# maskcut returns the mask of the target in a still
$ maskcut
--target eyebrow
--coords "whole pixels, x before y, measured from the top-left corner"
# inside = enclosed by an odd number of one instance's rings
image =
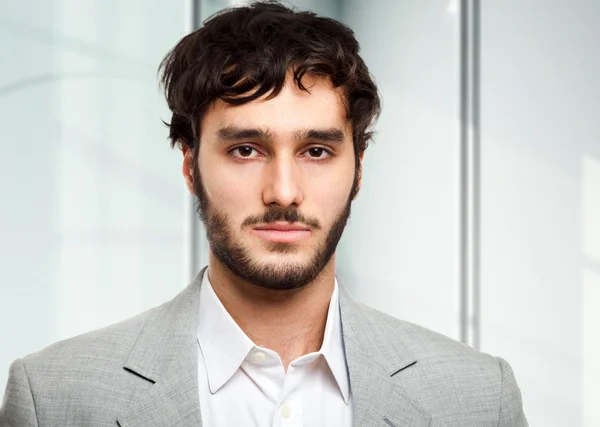
[[[345,138],[344,132],[340,129],[336,128],[329,128],[325,129],[308,129],[302,130],[295,132],[294,137],[297,141],[306,140],[316,140],[324,142],[337,142],[341,143],[344,142]]]
[[[217,139],[224,141],[236,141],[252,139],[268,142],[272,142],[274,138],[272,134],[266,130],[258,128],[240,128],[236,126],[227,126],[218,130],[217,135]],[[294,138],[296,141],[309,140],[315,140],[325,142],[335,142],[342,143],[345,139],[345,133],[340,129],[333,127],[332,128],[316,129],[304,129],[294,132]]]
[[[234,126],[227,126],[220,129],[217,133],[217,138],[224,141],[235,141],[249,139],[256,139],[266,141],[272,141],[273,139],[272,135],[269,132],[262,129],[252,128],[241,128]]]

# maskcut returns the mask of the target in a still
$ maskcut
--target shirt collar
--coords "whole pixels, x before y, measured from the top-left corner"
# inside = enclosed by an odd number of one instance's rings
[[[205,271],[200,290],[199,317],[197,336],[206,367],[210,391],[214,394],[234,375],[250,352],[256,346],[231,317],[214,291],[208,277],[208,271]],[[318,353],[323,355],[337,383],[345,403],[349,404],[350,392],[350,387],[343,340],[339,302],[339,286],[336,278],[334,288],[330,301],[322,346]]]
[[[205,362],[210,391],[214,394],[230,379],[241,365],[245,358],[255,345],[237,324],[227,311],[214,291],[210,283],[207,270],[204,275],[200,291],[198,332],[198,340]]]
[[[338,385],[345,403],[347,405],[349,404],[350,394],[350,388],[349,377],[345,353],[345,349],[342,331],[342,327],[339,300],[339,286],[336,278],[332,295],[329,306],[323,342],[319,351],[324,357]]]

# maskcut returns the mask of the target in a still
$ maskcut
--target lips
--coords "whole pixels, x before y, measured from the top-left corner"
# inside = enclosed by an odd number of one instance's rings
[[[271,230],[287,232],[294,231],[309,231],[311,230],[307,227],[300,225],[291,224],[287,223],[270,223],[272,224],[267,224],[255,227],[253,228],[256,230]]]
[[[309,228],[298,224],[280,223],[272,223],[254,227],[251,231],[252,234],[262,239],[270,242],[287,243],[291,243],[299,241],[310,235],[311,231]]]

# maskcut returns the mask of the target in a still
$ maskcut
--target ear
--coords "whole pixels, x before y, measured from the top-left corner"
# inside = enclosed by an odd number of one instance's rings
[[[183,162],[182,167],[182,173],[187,187],[189,192],[193,195],[195,194],[194,189],[193,166],[193,151],[186,145],[182,143]]]
[[[362,167],[363,159],[365,151],[364,151],[359,154],[360,163],[360,169],[358,173],[357,186],[356,191],[352,200],[355,200],[357,197],[362,185]]]

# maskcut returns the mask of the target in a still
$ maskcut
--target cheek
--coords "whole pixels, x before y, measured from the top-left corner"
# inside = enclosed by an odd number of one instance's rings
[[[204,169],[206,172],[202,174],[202,180],[206,195],[215,209],[228,217],[229,221],[235,224],[240,223],[248,216],[258,212],[251,212],[249,209],[256,204],[255,195],[259,191],[255,188],[251,187],[256,180],[247,179],[231,170],[214,163]]]
[[[252,189],[248,186],[247,182],[244,182],[224,176],[205,183],[205,188],[208,196],[216,208],[223,212],[225,212],[230,216],[241,211],[251,205],[252,193]]]
[[[321,176],[317,173],[311,175],[310,188],[307,194],[311,200],[311,204],[314,204],[322,213],[323,219],[329,223],[335,218],[348,202],[354,180],[354,165],[350,164],[333,172],[328,173]]]
[[[323,207],[322,212],[328,224],[330,224],[337,218],[340,213],[346,206],[348,202],[350,194],[351,186],[349,185],[342,191],[330,189],[330,190],[323,193],[321,199],[318,201],[319,205]]]

